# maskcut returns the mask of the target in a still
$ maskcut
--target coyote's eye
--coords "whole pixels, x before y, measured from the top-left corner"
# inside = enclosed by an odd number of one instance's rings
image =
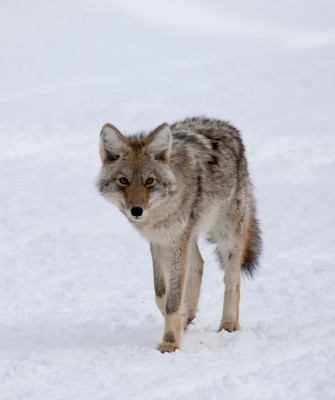
[[[145,183],[146,186],[150,186],[151,185],[154,183],[154,178],[151,177],[147,178],[147,179]]]
[[[126,179],[128,178],[122,177],[119,179],[119,181],[122,185],[127,186],[129,185],[129,181]]]

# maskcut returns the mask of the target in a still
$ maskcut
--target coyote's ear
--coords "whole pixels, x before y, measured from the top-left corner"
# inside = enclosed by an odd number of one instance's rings
[[[102,162],[108,162],[108,161],[112,162],[116,160],[126,152],[126,146],[125,137],[120,133],[118,129],[111,124],[105,124],[101,130],[100,139],[100,154]]]
[[[149,134],[148,139],[148,150],[150,154],[151,154],[158,160],[166,162],[169,162],[171,153],[172,145],[172,134],[170,128],[168,124],[164,123],[158,127],[151,133]]]

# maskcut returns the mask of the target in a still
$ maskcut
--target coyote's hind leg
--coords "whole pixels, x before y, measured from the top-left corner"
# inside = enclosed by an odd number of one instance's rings
[[[224,266],[224,303],[221,324],[220,322],[219,332],[223,329],[231,332],[239,329],[239,313],[240,291],[240,273],[243,260],[243,255],[244,245],[243,236],[239,234],[231,227],[226,224],[224,234],[222,234],[219,240],[217,249],[219,257]]]
[[[225,285],[224,300],[224,304],[222,318],[219,328],[219,332],[223,329],[230,332],[235,331],[240,329],[239,320],[239,313],[240,291],[240,276],[233,278],[236,282],[236,284],[232,283],[227,283],[231,278],[224,279]],[[226,272],[225,276],[226,278],[227,274]]]

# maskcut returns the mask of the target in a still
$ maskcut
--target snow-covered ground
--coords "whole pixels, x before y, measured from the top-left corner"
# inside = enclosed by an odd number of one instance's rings
[[[208,1],[64,1],[16,1],[0,3],[0,382],[0,399],[66,400],[137,399],[335,399],[335,119],[335,7],[332,1]],[[222,272],[217,268],[212,247],[201,240],[201,249],[206,262],[199,312],[194,324],[183,336],[181,351],[163,355],[154,349],[161,339],[163,320],[155,306],[149,244],[134,231],[121,214],[98,195],[93,184],[99,171],[98,138],[100,128],[107,120],[126,132],[153,128],[160,123],[200,114],[228,119],[242,130],[257,196],[264,241],[262,264],[254,280],[242,279],[241,332],[217,333],[223,302]]]

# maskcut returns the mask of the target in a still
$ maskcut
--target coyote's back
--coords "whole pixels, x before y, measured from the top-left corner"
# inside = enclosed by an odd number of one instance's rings
[[[125,137],[111,124],[104,125],[101,133],[100,152],[103,164],[98,185],[101,194],[119,207],[133,225],[150,241],[153,260],[156,302],[165,318],[165,327],[162,344],[158,348],[162,351],[171,351],[179,346],[180,328],[185,327],[195,316],[199,296],[203,262],[197,246],[197,236],[200,231],[206,231],[211,241],[217,243],[217,252],[221,265],[225,267],[225,300],[220,329],[235,330],[239,329],[238,312],[241,268],[251,275],[257,264],[261,246],[260,232],[256,216],[255,203],[243,145],[239,132],[231,125],[224,121],[199,117],[186,119],[173,125],[163,124],[147,135],[143,134]]]

